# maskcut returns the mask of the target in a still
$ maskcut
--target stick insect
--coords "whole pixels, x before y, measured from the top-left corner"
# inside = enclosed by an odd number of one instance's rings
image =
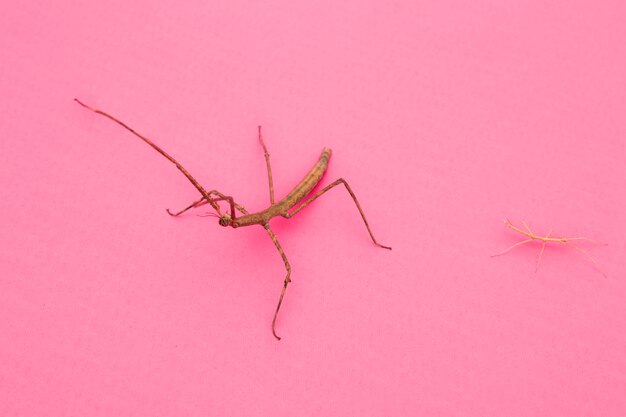
[[[521,241],[494,255],[491,256],[494,257],[499,256],[518,246],[537,240],[542,242],[541,248],[536,265],[535,272],[537,272],[547,243],[551,242],[560,243],[576,250],[585,255],[593,264],[596,270],[606,277],[606,274],[598,267],[597,263],[589,253],[583,249],[569,242],[572,241],[586,241],[601,245],[605,245],[587,237],[573,237],[569,238],[565,237],[550,237],[553,230],[552,228],[549,230],[545,237],[534,234],[526,222],[522,221],[523,226],[527,230],[524,230],[512,224],[512,223],[509,219],[505,219],[504,224],[511,229],[528,237],[528,239]]]
[[[210,213],[219,219],[219,224],[224,227],[236,228],[254,225],[260,225],[264,227],[279,253],[285,265],[286,275],[272,322],[272,332],[276,339],[281,340],[275,331],[277,317],[288,285],[291,281],[291,266],[269,223],[272,218],[279,216],[286,218],[291,218],[323,194],[338,185],[343,184],[353,200],[364,222],[368,232],[374,244],[382,248],[391,250],[391,248],[377,242],[371,230],[365,215],[354,193],[348,183],[342,177],[316,192],[311,194],[314,187],[319,183],[327,168],[332,151],[328,148],[324,148],[317,163],[313,167],[286,197],[275,203],[270,157],[262,136],[260,125],[258,129],[258,139],[263,149],[268,175],[270,205],[267,209],[254,213],[250,213],[230,196],[224,194],[216,190],[206,191],[190,173],[175,159],[149,139],[141,135],[123,122],[103,111],[91,107],[74,98],[76,102],[88,110],[103,116],[119,124],[153,148],[176,166],[201,194],[201,198],[179,211],[174,213],[167,209],[167,213],[173,216],[178,216],[191,209],[208,204],[215,210],[216,214]],[[229,210],[222,213],[218,201],[228,202]],[[237,217],[236,210],[243,216]]]

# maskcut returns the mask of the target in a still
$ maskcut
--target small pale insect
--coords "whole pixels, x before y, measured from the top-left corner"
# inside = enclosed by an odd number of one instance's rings
[[[606,275],[598,266],[594,258],[585,250],[571,243],[571,241],[587,241],[596,244],[605,245],[601,243],[585,237],[550,237],[553,230],[552,227],[545,236],[539,236],[533,233],[526,222],[522,221],[525,230],[513,225],[509,219],[505,219],[504,224],[509,228],[529,238],[524,240],[523,240],[492,256],[493,257],[499,256],[518,246],[535,241],[539,241],[542,242],[541,248],[536,265],[535,272],[537,272],[547,243],[559,243],[574,249],[585,255],[593,264],[596,270],[606,277]]]
[[[291,267],[283,250],[269,224],[271,219],[278,216],[286,218],[291,218],[308,205],[329,190],[338,185],[343,184],[353,200],[364,222],[368,232],[374,244],[382,248],[391,250],[392,248],[378,243],[373,234],[363,211],[354,193],[349,185],[344,179],[340,178],[317,192],[312,193],[313,188],[319,183],[327,168],[332,151],[327,148],[323,149],[318,161],[294,189],[282,200],[275,202],[270,157],[261,134],[261,127],[258,128],[258,139],[263,149],[266,162],[268,176],[270,205],[267,209],[254,213],[250,213],[232,198],[216,190],[207,191],[180,163],[149,139],[141,135],[123,122],[105,112],[91,107],[74,98],[80,105],[117,123],[145,142],[170,161],[179,169],[201,194],[201,198],[191,204],[187,207],[175,213],[167,211],[171,216],[177,216],[191,209],[208,204],[213,208],[221,226],[235,228],[253,225],[260,225],[264,227],[277,249],[285,265],[286,275],[271,325],[273,335],[280,341],[275,329],[277,317],[288,285],[291,281]],[[225,201],[230,209],[222,214],[218,201]],[[237,217],[237,211],[242,215]]]

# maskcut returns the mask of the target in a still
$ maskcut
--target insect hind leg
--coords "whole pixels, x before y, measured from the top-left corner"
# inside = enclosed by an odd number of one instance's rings
[[[370,227],[363,210],[360,205],[356,196],[347,182],[342,178],[335,181],[316,193],[302,204],[298,207],[292,211],[281,215],[286,218],[290,218],[292,217],[309,204],[328,191],[338,185],[343,184],[348,192],[352,198],[364,222],[370,236],[373,242],[378,246],[387,249],[391,250],[393,248],[378,243],[373,234]]]

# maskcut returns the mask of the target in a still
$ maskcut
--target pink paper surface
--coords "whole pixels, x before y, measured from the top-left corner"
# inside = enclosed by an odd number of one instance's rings
[[[579,1],[215,2],[81,2],[4,2],[0,8],[0,416],[18,416],[621,416],[626,415],[626,268],[625,260],[626,7],[622,1]],[[200,196],[174,166],[116,124],[75,104],[74,97],[119,117],[175,156],[208,189],[220,189],[254,212],[269,206],[265,163],[255,130],[261,124],[271,156],[277,198],[283,198],[315,162],[324,146],[334,150],[323,185],[343,176],[355,190],[377,238],[394,251],[374,247],[351,199],[343,188],[333,190],[291,219],[271,222],[294,271],[276,327],[283,340],[275,341],[269,328],[285,274],[282,260],[262,227],[222,229],[204,208],[173,220],[163,210],[183,208]],[[596,261],[605,278],[582,252],[558,244],[547,246],[538,273],[534,267],[541,245],[528,243],[494,259],[489,256],[524,238],[501,224],[505,217],[552,236],[587,236],[609,245],[580,244]]]

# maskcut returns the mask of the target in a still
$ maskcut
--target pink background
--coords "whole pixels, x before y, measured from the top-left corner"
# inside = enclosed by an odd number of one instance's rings
[[[0,415],[5,416],[271,416],[305,415],[622,416],[626,414],[625,148],[626,126],[626,7],[622,1],[570,1],[222,2],[66,1],[4,3],[0,7],[0,388]],[[351,183],[379,240],[394,247],[392,253],[373,246],[346,191],[337,188],[291,220],[278,219],[272,224],[293,266],[293,277],[278,324],[282,342],[273,339],[269,327],[285,272],[279,256],[262,228],[222,229],[214,218],[166,216],[164,208],[182,208],[198,194],[171,164],[118,126],[77,106],[74,97],[114,114],[167,149],[205,185],[233,195],[250,210],[261,210],[269,204],[264,162],[255,127],[262,123],[272,159],[277,195],[283,197],[312,165],[325,145],[335,151],[324,183],[343,176]],[[588,235],[610,246],[585,245],[607,275],[605,279],[584,256],[567,247],[548,247],[538,274],[533,271],[539,245],[527,245],[496,259],[488,257],[522,238],[502,225],[502,219],[527,220],[539,233],[555,227],[554,236]]]

